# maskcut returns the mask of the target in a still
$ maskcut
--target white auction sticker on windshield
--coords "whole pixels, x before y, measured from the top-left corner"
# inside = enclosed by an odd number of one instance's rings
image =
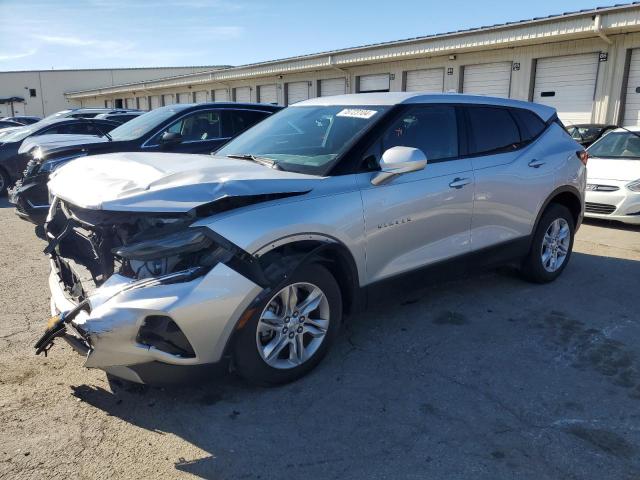
[[[369,119],[377,113],[375,110],[361,109],[348,108],[343,110],[336,114],[337,117],[349,117],[354,118]]]

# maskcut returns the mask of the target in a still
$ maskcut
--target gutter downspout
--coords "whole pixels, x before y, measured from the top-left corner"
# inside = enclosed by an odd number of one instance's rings
[[[602,18],[600,14],[594,16],[594,32],[608,44],[610,45],[613,44],[612,40],[606,35],[605,30],[602,24]]]
[[[346,86],[345,86],[348,93],[352,92],[351,91],[351,76],[349,71],[344,69],[337,66],[334,62],[333,56],[329,55],[331,56],[328,56],[328,63],[331,68],[345,75],[346,82]]]

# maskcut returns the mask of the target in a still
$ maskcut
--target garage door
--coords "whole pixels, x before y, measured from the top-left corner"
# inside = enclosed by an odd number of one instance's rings
[[[105,108],[113,108],[113,101],[111,100],[105,100]]]
[[[213,90],[213,101],[216,102],[224,102],[229,101],[229,94],[228,89],[215,89],[217,90]]]
[[[625,104],[624,117],[622,125],[627,126],[635,126],[640,125],[640,48],[632,50],[630,65],[628,75],[627,88],[625,98]]]
[[[182,93],[178,93],[177,95],[178,99],[178,103],[186,104],[187,103],[192,103],[192,94],[189,92],[186,92]]]
[[[309,82],[306,81],[302,82],[293,82],[287,83],[286,87],[287,97],[287,105],[291,105],[307,99],[309,98],[309,88],[310,90]]]
[[[163,103],[166,107],[166,105],[171,105],[175,103],[173,94],[165,94],[161,97],[163,97]]]
[[[133,109],[137,108],[136,107],[136,99],[134,98],[126,98],[125,103],[126,108]]]
[[[264,85],[258,86],[258,102],[266,104],[278,104],[277,97],[277,91],[275,83],[270,85]]]
[[[359,77],[359,82],[358,93],[373,92],[388,92],[390,89],[390,78],[389,74],[379,74],[375,75],[365,75]]]
[[[198,103],[203,103],[207,102],[207,91],[197,91],[195,94],[195,102]]]
[[[234,89],[234,101],[239,102],[250,102],[251,100],[251,92],[250,87],[239,87]]]
[[[146,96],[142,96],[144,97],[137,97],[137,108],[141,109],[142,110],[147,110],[149,109],[148,104],[148,100]]]
[[[490,64],[470,65],[464,66],[463,75],[463,93],[509,98],[512,62],[499,62]]]
[[[598,53],[587,54],[537,59],[536,66],[533,101],[556,108],[560,119],[567,124],[576,123],[589,123],[591,120],[598,69]]]
[[[320,81],[320,96],[324,97],[325,96],[341,95],[346,93],[346,83],[345,78],[337,78],[333,79],[324,79]]]
[[[444,89],[444,68],[438,68],[436,69],[430,69],[410,71],[406,72],[406,80],[405,91],[415,91],[434,92],[441,93]]]
[[[152,95],[154,96],[150,96],[150,109],[152,109],[159,108],[161,105],[161,99],[159,95]]]

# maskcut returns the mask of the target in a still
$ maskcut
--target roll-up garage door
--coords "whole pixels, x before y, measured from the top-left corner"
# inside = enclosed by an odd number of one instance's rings
[[[251,100],[251,92],[250,87],[239,87],[234,89],[234,101],[237,102],[250,102]]]
[[[358,93],[373,92],[388,92],[390,89],[390,78],[389,74],[379,74],[375,75],[364,75],[359,77],[359,82]]]
[[[146,96],[142,96],[144,97],[137,97],[137,108],[139,108],[141,110],[148,110],[149,108],[148,104],[148,100]]]
[[[305,81],[301,82],[293,82],[287,83],[286,87],[287,97],[287,105],[291,105],[307,99],[309,98],[309,82]]]
[[[512,66],[511,62],[499,62],[494,63],[464,66],[463,75],[463,93],[508,98],[510,92],[511,70]]]
[[[163,97],[163,103],[166,107],[166,105],[170,105],[175,103],[173,94],[165,94],[161,97]]]
[[[113,108],[113,101],[111,100],[105,100],[105,108]]]
[[[125,102],[126,108],[133,109],[137,108],[136,107],[136,99],[134,98],[126,98]]]
[[[264,85],[258,86],[258,102],[266,104],[278,104],[277,95],[277,90],[275,84],[271,84],[269,85]]]
[[[410,71],[406,72],[406,83],[405,87],[406,91],[420,91],[441,93],[444,89],[444,68],[437,68],[435,69],[430,69]]]
[[[191,103],[192,103],[192,94],[189,92],[184,92],[182,93],[178,93],[177,95],[178,103],[184,104]]]
[[[628,75],[627,86],[625,98],[625,102],[624,117],[622,125],[627,126],[636,126],[640,125],[640,48],[632,50]]]
[[[599,53],[594,53],[548,58],[541,58],[536,61],[536,66],[533,101],[556,108],[559,118],[567,124],[578,123],[589,123],[591,120],[598,69]]]
[[[345,78],[336,78],[332,79],[326,79],[320,80],[320,96],[322,97],[326,96],[341,95],[346,93],[346,83]]]
[[[196,92],[195,93],[195,102],[198,103],[203,103],[207,102],[207,91],[198,91]]]
[[[229,101],[229,94],[228,89],[215,89],[213,92],[213,101],[216,102],[224,102]]]
[[[158,95],[152,95],[154,96],[150,96],[150,109],[160,108],[159,107],[161,106],[161,97]]]

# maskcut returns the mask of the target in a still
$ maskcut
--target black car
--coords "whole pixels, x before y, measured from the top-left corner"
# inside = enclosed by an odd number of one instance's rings
[[[21,177],[27,165],[29,158],[26,154],[18,152],[24,140],[32,137],[44,135],[59,134],[104,135],[121,124],[110,120],[78,119],[73,118],[63,118],[54,120],[42,121],[29,125],[19,127],[0,137],[0,195],[4,194],[7,188],[14,182]]]
[[[59,140],[54,143],[46,143],[35,147],[24,176],[11,191],[10,200],[16,207],[16,213],[22,218],[37,224],[42,223],[46,217],[49,202],[47,184],[50,173],[61,165],[75,158],[91,155],[119,152],[143,151],[148,152],[173,152],[203,154],[208,154],[218,149],[235,136],[282,108],[275,105],[231,103],[204,103],[200,104],[176,104],[155,109],[128,122],[111,131],[109,135],[91,142],[63,141]]]
[[[13,127],[19,127],[24,126],[23,124],[10,120],[0,119],[0,129],[8,128]]]
[[[576,141],[586,148],[592,144],[597,140],[610,131],[619,128],[615,125],[603,124],[576,124],[566,126],[567,131],[572,137]]]
[[[15,122],[21,125],[29,125],[37,122],[41,120],[41,118],[40,117],[32,116],[14,116],[10,117],[6,117],[1,120],[7,120]]]

